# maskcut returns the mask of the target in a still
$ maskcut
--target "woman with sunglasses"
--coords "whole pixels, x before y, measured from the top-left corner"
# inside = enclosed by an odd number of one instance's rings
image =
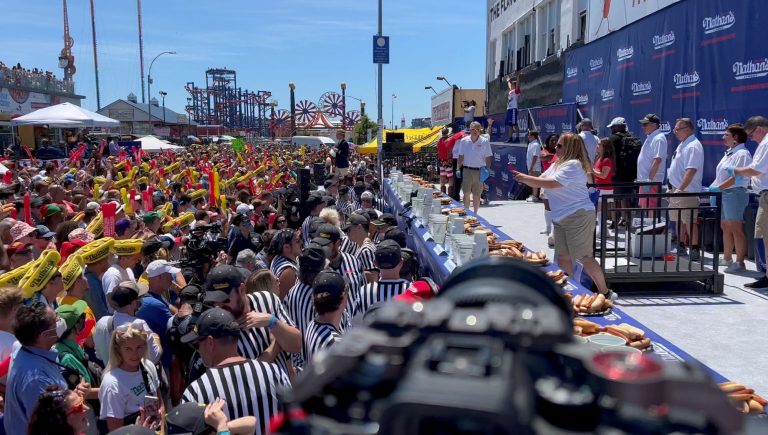
[[[113,431],[123,426],[136,423],[141,410],[158,416],[154,423],[159,423],[159,416],[164,414],[161,396],[158,391],[160,383],[155,367],[147,358],[147,333],[141,323],[133,322],[117,327],[112,336],[109,349],[110,357],[104,373],[99,393],[99,398],[101,405],[100,419],[105,420],[109,431]]]
[[[535,177],[512,170],[516,180],[532,187],[538,187],[545,190],[550,203],[554,228],[555,253],[558,265],[569,275],[573,275],[573,259],[578,260],[592,279],[600,293],[611,299],[616,299],[616,294],[608,289],[601,267],[594,258],[593,247],[593,239],[595,232],[595,207],[589,196],[587,185],[592,179],[593,168],[582,139],[577,134],[565,133],[558,139],[556,147],[557,159],[541,176]]]
[[[31,416],[27,431],[27,435],[82,435],[89,426],[87,415],[89,408],[83,397],[71,390],[62,389],[58,386],[52,384],[40,397]]]

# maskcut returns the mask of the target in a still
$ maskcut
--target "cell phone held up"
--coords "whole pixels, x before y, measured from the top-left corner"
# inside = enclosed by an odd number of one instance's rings
[[[160,403],[159,398],[155,396],[145,395],[144,398],[144,409],[145,415],[149,417],[151,421],[160,421]]]

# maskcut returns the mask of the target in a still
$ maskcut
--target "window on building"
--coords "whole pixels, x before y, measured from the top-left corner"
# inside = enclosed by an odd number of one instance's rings
[[[579,36],[578,40],[583,42],[584,40],[585,42],[587,27],[587,14],[586,10],[580,12],[579,17],[579,26],[578,30],[579,32]]]

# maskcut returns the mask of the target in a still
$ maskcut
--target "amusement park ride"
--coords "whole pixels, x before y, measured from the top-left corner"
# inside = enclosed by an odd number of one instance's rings
[[[296,129],[313,130],[341,128],[351,130],[361,117],[361,113],[355,110],[345,111],[344,85],[341,95],[335,92],[324,92],[316,103],[310,100],[298,100],[292,110],[276,109],[277,101],[269,99],[273,96],[270,91],[262,91],[252,92],[237,86],[237,72],[226,68],[211,68],[206,71],[206,83],[204,88],[197,87],[194,82],[188,82],[184,88],[191,96],[185,109],[191,118],[201,126],[212,126],[217,125],[237,132],[246,131],[262,137],[290,137],[296,133],[292,129],[292,116],[295,121]]]

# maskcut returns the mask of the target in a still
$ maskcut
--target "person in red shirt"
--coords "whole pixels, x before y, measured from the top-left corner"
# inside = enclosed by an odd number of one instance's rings
[[[442,129],[442,136],[437,145],[438,162],[440,174],[440,191],[447,194],[447,186],[450,186],[453,178],[452,159],[452,154],[453,146],[449,141],[449,130],[447,127]]]
[[[598,142],[597,151],[597,155],[593,170],[594,180],[601,195],[608,194],[613,194],[613,188],[609,186],[612,182],[614,174],[615,160],[615,151],[613,143],[609,138],[603,138]],[[599,215],[601,202],[598,201],[597,212]],[[601,184],[606,186],[600,186]]]

